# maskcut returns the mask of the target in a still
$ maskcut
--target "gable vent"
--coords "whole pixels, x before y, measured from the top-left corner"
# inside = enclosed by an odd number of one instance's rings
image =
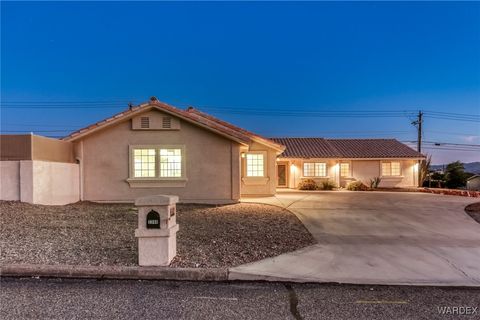
[[[171,118],[169,117],[163,117],[162,120],[162,128],[167,129],[171,128]]]
[[[149,128],[150,126],[150,124],[149,117],[141,117],[140,122],[140,127],[143,128]]]

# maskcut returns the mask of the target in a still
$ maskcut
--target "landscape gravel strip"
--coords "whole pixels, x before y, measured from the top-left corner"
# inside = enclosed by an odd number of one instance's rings
[[[465,208],[465,210],[476,222],[480,223],[480,202],[476,202],[469,205]]]
[[[0,201],[1,227],[0,231],[1,243],[0,264],[51,264],[104,266],[113,265],[133,266],[137,264],[137,246],[134,231],[137,226],[137,210],[132,204],[103,204],[84,202],[62,206],[47,206],[8,201]],[[177,209],[177,223],[181,226],[177,236],[177,256],[170,266],[188,268],[220,268],[236,266],[296,250],[315,243],[314,239],[297,218],[287,210],[268,205],[244,203],[222,206],[178,204]]]

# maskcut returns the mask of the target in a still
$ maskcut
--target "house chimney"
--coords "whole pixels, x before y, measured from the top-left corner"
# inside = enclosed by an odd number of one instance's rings
[[[159,102],[159,100],[154,96],[153,95],[150,99],[151,102]]]

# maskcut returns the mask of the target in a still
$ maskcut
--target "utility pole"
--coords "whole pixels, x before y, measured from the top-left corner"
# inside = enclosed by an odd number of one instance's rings
[[[422,132],[423,116],[423,112],[421,111],[419,111],[418,116],[418,137],[417,148],[418,152],[421,152],[422,142]]]
[[[422,143],[422,131],[423,117],[423,113],[420,109],[417,116],[417,120],[413,121],[412,123],[417,129],[417,150],[420,154],[421,153]],[[418,184],[420,188],[421,186],[421,169],[422,161],[419,161],[418,166],[418,174],[417,172],[418,180]]]
[[[417,151],[420,152],[421,152],[422,136],[422,132],[423,116],[423,112],[421,111],[419,111],[417,116],[417,120],[413,121],[412,124],[417,127]]]

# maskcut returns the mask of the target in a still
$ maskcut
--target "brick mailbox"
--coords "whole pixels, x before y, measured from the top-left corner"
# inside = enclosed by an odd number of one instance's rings
[[[176,254],[176,234],[179,228],[176,222],[176,204],[178,201],[178,196],[160,195],[155,195],[136,199],[135,204],[138,208],[138,227],[135,231],[135,235],[138,239],[138,260],[140,266],[168,266]]]

